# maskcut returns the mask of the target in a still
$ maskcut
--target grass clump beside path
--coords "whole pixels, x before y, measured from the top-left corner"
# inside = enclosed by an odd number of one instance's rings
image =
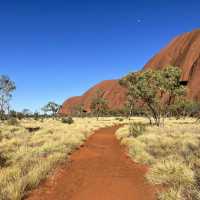
[[[46,178],[49,173],[60,163],[66,160],[69,154],[74,150],[80,146],[93,131],[100,128],[100,127],[111,126],[115,124],[119,124],[119,122],[113,118],[106,118],[106,121],[102,118],[97,121],[95,118],[90,118],[78,119],[74,119],[74,124],[66,124],[59,120],[45,119],[43,122],[30,119],[21,121],[15,125],[6,123],[0,125],[0,192],[0,200],[20,200],[26,192],[36,187],[40,181]]]
[[[130,157],[137,162],[150,165],[150,169],[146,176],[149,182],[156,185],[161,185],[165,188],[163,192],[158,192],[158,199],[163,200],[200,200],[200,126],[198,123],[194,123],[195,119],[189,119],[181,120],[167,119],[165,127],[158,127],[150,126],[146,127],[142,134],[130,134],[130,127],[127,125],[119,129],[116,134],[117,138],[120,139],[122,144],[127,146]],[[133,122],[138,122],[146,124],[146,120],[142,118],[133,118]]]

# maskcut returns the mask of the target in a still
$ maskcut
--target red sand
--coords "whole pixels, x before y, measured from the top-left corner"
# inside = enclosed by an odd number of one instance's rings
[[[120,145],[114,134],[118,127],[112,127],[110,128],[104,128],[99,130],[89,138],[83,147],[79,150],[73,153],[69,161],[51,177],[30,194],[27,200],[155,200],[155,189],[146,182],[144,175],[147,171],[147,167],[132,162],[125,153],[124,148],[120,146]]]

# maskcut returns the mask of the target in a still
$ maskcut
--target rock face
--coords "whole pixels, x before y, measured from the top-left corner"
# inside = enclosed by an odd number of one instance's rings
[[[106,80],[96,85],[90,89],[85,93],[81,96],[74,97],[70,98],[64,102],[60,111],[61,114],[68,114],[68,115],[72,114],[73,110],[75,105],[79,104],[83,104],[85,111],[89,112],[90,111],[90,107],[92,100],[99,89],[103,91],[104,92],[103,97],[108,100],[108,105],[111,110],[115,110],[118,109],[123,108],[124,104],[126,100],[126,90],[122,87],[119,85],[118,80]]]
[[[195,100],[200,100],[200,28],[199,30],[195,30],[191,32],[185,33],[175,38],[164,48],[151,59],[147,63],[144,67],[144,69],[161,69],[167,66],[167,65],[171,65],[179,67],[182,69],[182,75],[181,80],[185,84],[187,84],[188,92],[188,98]],[[73,97],[65,101],[61,109],[61,113],[66,114],[71,114],[73,107],[77,104],[83,104],[86,111],[90,111],[90,104],[93,97],[98,89],[105,91],[104,96],[108,101],[109,107],[114,110],[114,109],[118,109],[122,108],[126,100],[126,93],[125,89],[120,86],[117,80],[107,80],[109,81],[104,81],[100,83],[93,87],[81,96],[77,97]]]
[[[171,65],[179,67],[182,69],[182,74],[181,81],[183,81],[188,87],[188,97],[194,100],[200,100],[200,28],[199,30],[195,30],[191,32],[185,33],[179,36],[174,39],[164,48],[149,61],[144,67],[144,69],[160,69],[166,67],[167,65]]]
[[[70,115],[73,111],[75,105],[80,105],[82,103],[81,100],[81,96],[75,96],[77,97],[72,97],[68,99],[63,103],[61,108],[59,112],[61,115]]]

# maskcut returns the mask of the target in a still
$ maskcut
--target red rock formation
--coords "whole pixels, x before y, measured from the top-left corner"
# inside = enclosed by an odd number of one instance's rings
[[[182,34],[174,39],[164,48],[149,61],[144,67],[144,69],[158,69],[168,66],[166,65],[171,65],[179,67],[182,69],[182,75],[181,80],[187,82],[188,84],[188,97],[196,100],[200,100],[200,28],[199,30],[195,30],[191,32]]]
[[[200,28],[199,30],[195,30],[191,32],[182,34],[174,39],[164,48],[151,59],[144,67],[144,69],[160,69],[166,67],[167,65],[171,65],[179,67],[182,69],[182,75],[181,80],[186,82],[188,86],[188,97],[196,100],[200,100]],[[89,111],[91,101],[97,90],[100,89],[105,92],[104,96],[108,101],[109,107],[112,109],[118,109],[123,107],[126,98],[125,95],[125,89],[120,86],[117,80],[107,80],[109,81],[104,81],[100,83],[93,87],[80,97],[74,97],[69,99],[65,101],[61,110],[61,113],[70,114],[74,105],[82,103],[84,106],[85,110]]]
[[[81,100],[81,96],[75,96],[77,97],[72,97],[68,99],[63,103],[61,108],[59,112],[61,115],[70,114],[71,114],[75,105],[78,105],[82,103]]]
[[[61,114],[71,114],[73,111],[74,106],[78,104],[82,104],[84,105],[84,109],[89,112],[90,110],[90,106],[91,102],[94,97],[96,93],[99,89],[103,91],[104,92],[103,97],[108,100],[108,105],[110,109],[114,110],[123,108],[126,98],[126,92],[124,88],[119,85],[118,80],[106,80],[96,85],[90,89],[85,93],[81,96],[75,97],[70,98],[64,102],[60,111]]]

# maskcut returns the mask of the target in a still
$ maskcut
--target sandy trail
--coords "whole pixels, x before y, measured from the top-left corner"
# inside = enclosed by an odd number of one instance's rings
[[[27,200],[155,200],[155,191],[153,187],[147,184],[144,176],[147,171],[147,168],[133,162],[126,156],[124,148],[121,147],[114,134],[118,127],[112,127],[110,128],[104,128],[97,131],[90,137],[82,148],[72,154],[70,161],[57,170],[57,172],[43,183],[27,197]]]

